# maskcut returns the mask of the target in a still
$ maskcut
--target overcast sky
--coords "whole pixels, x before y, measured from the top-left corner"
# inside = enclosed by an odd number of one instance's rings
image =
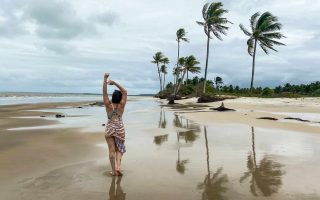
[[[171,61],[167,80],[172,80],[172,69],[176,61],[177,45],[175,38],[176,30],[182,27],[186,30],[191,43],[183,43],[181,47],[181,56],[187,56],[193,54],[200,62],[203,77],[206,51],[206,38],[202,28],[194,22],[202,20],[201,9],[207,1],[197,0],[164,0],[158,1],[146,0],[23,0],[0,0],[0,91],[76,92],[82,92],[101,93],[101,86],[104,72],[111,72],[111,78],[119,82],[128,88],[129,94],[150,93],[155,93],[158,88],[156,66],[150,62],[155,52],[162,51]],[[252,59],[247,52],[246,43],[247,37],[239,30],[239,22],[249,27],[249,17],[257,11],[262,12],[269,11],[279,17],[279,21],[283,24],[283,32],[288,38],[281,40],[288,46],[278,47],[279,53],[273,52],[267,57],[260,48],[257,53],[255,86],[273,86],[287,82],[294,83],[307,83],[320,80],[320,19],[320,0],[293,0],[289,2],[281,0],[225,0],[224,7],[230,11],[226,16],[233,24],[222,42],[215,39],[211,40],[208,78],[212,79],[217,75],[221,76],[226,84],[235,84],[244,87],[249,87]]]

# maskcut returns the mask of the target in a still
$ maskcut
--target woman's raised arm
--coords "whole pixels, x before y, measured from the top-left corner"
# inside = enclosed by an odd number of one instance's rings
[[[109,99],[107,92],[107,82],[109,75],[109,73],[105,73],[104,77],[103,86],[103,99],[106,110],[108,113],[108,110],[112,109],[110,100]]]

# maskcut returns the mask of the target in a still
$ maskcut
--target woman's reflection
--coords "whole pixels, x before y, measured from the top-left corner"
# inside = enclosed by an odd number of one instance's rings
[[[248,154],[247,161],[247,165],[248,171],[244,173],[240,179],[240,183],[244,182],[247,178],[251,177],[250,184],[250,192],[255,196],[270,196],[274,193],[276,193],[282,184],[282,176],[284,173],[282,170],[282,165],[279,163],[272,160],[269,156],[264,156],[260,161],[258,165],[256,161],[255,142],[255,138],[254,127],[251,127],[252,137],[252,152]]]
[[[120,184],[121,184],[121,182],[122,176],[118,176],[116,182],[116,176],[115,178],[113,175],[112,180],[109,191],[109,200],[125,200],[126,196],[126,193],[124,193]]]

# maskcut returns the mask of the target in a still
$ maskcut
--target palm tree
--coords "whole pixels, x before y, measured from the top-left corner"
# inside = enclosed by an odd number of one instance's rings
[[[186,79],[186,84],[188,84],[188,72],[198,74],[200,73],[200,70],[201,68],[197,66],[192,66],[186,65],[186,76],[187,74]]]
[[[181,28],[179,29],[178,29],[176,33],[176,38],[177,36],[176,40],[178,44],[178,49],[177,62],[176,66],[178,67],[179,66],[180,50],[180,43],[181,41],[188,42],[189,42],[189,39],[185,37],[187,32],[182,28]],[[178,79],[179,73],[177,77],[176,79]]]
[[[231,22],[226,19],[228,18],[224,18],[223,15],[224,14],[228,12],[228,10],[223,9],[223,4],[220,2],[214,2],[210,4],[208,3],[207,2],[204,6],[202,12],[204,22],[201,22],[197,21],[198,24],[202,26],[207,37],[207,48],[206,59],[205,72],[203,89],[203,93],[205,93],[206,89],[207,72],[208,66],[209,51],[209,47],[210,39],[212,39],[211,33],[217,38],[222,41],[222,37],[221,34],[226,35],[226,31],[230,28],[225,25]]]
[[[184,67],[181,68],[181,69],[183,72],[183,74],[179,83],[178,84],[175,94],[177,94],[181,86],[182,81],[183,82],[185,74],[186,74],[187,70],[188,69],[189,69],[194,72],[197,73],[201,72],[200,71],[200,67],[196,65],[200,64],[199,63],[193,55],[191,55],[189,56],[184,58]],[[182,59],[181,62],[183,61]]]
[[[166,65],[162,65],[160,69],[160,71],[163,75],[163,84],[162,88],[164,91],[165,87],[165,76],[167,73],[167,66]]]
[[[282,24],[278,22],[278,18],[269,12],[262,13],[261,17],[259,11],[251,16],[250,20],[251,32],[250,32],[241,24],[239,25],[241,30],[243,31],[245,35],[249,36],[249,39],[247,40],[248,50],[249,56],[253,56],[251,82],[250,89],[252,92],[253,86],[255,68],[255,64],[256,48],[258,43],[264,52],[268,55],[270,49],[277,52],[277,50],[273,47],[276,45],[286,45],[276,40],[281,38],[286,37],[280,32]]]
[[[221,83],[222,85],[223,83],[223,79],[220,77],[218,76],[214,78],[214,81],[216,85],[216,88],[219,89]]]
[[[156,64],[157,66],[158,73],[160,84],[160,93],[162,90],[162,83],[160,70],[159,65],[162,61],[164,57],[165,56],[161,53],[163,52],[158,52],[153,56],[153,60],[151,62]]]
[[[179,76],[184,69],[185,65],[186,58],[184,57],[180,57],[182,58],[179,58],[178,62],[178,66],[176,68],[176,72],[178,75],[176,78],[176,87],[174,89],[174,97],[176,97],[178,86],[182,80],[181,81],[181,77],[180,79]]]

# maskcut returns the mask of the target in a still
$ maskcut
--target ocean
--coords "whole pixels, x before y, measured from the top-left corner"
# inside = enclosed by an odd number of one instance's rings
[[[43,103],[58,102],[71,102],[92,101],[102,101],[102,95],[100,94],[77,93],[52,93],[30,92],[0,92],[0,105],[4,105],[25,104]],[[129,95],[128,100],[131,100],[142,96],[136,95]]]

